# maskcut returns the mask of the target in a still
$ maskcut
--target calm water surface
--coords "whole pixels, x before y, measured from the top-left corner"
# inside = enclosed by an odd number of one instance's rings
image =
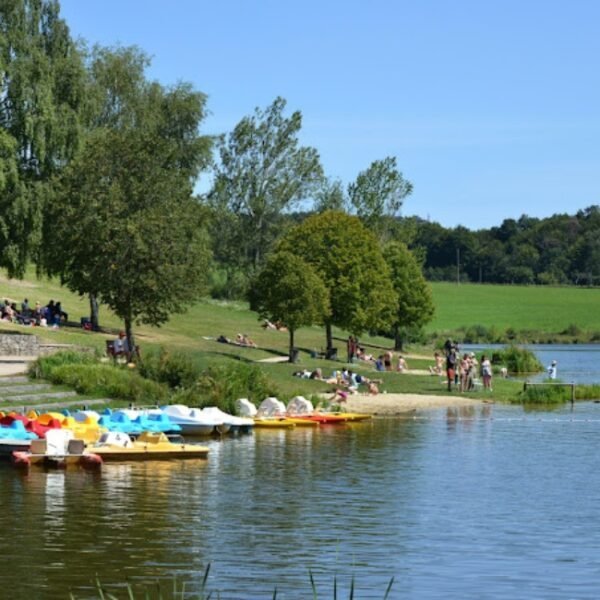
[[[522,345],[534,352],[544,367],[548,366],[553,360],[557,361],[558,368],[557,373],[558,378],[564,382],[571,382],[585,384],[600,383],[600,344],[552,344],[548,345],[540,344]],[[463,345],[460,349],[469,350],[485,350],[505,347],[499,344],[490,344],[488,345]],[[547,373],[543,372],[526,378],[530,381],[544,381],[547,377]]]
[[[221,599],[271,599],[276,585],[279,599],[312,599],[308,570],[313,570],[320,598],[333,598],[333,579],[338,578],[338,598],[348,598],[351,578],[355,576],[355,598],[382,599],[391,576],[396,577],[390,598],[595,599],[600,596],[600,457],[595,447],[600,433],[600,404],[584,403],[552,412],[524,413],[521,408],[498,406],[432,412],[407,419],[379,419],[367,423],[290,431],[258,431],[249,436],[212,442],[208,461],[107,465],[101,474],[33,471],[26,476],[7,466],[0,468],[0,495],[2,511],[0,598],[67,598],[71,589],[77,598],[93,598],[91,583],[96,573],[105,584],[170,578],[174,574],[191,589],[199,585],[207,563],[212,563],[208,589],[220,591]],[[123,598],[123,589],[108,587]]]

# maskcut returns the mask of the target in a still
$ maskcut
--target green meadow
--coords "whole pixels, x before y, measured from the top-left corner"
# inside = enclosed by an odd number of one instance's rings
[[[184,314],[176,315],[162,327],[136,326],[135,334],[144,354],[166,348],[172,353],[183,353],[201,368],[211,365],[241,362],[258,365],[273,381],[282,395],[288,398],[296,394],[310,395],[328,391],[332,387],[320,382],[301,380],[291,375],[296,369],[321,367],[326,374],[344,365],[346,332],[334,329],[335,343],[339,350],[339,363],[311,357],[311,352],[323,350],[325,343],[324,329],[320,327],[302,328],[296,335],[296,346],[300,349],[299,364],[259,362],[287,354],[288,333],[263,329],[256,315],[242,302],[222,302],[203,298]],[[429,333],[436,332],[441,336],[475,324],[490,327],[536,330],[552,334],[574,326],[584,331],[600,331],[600,290],[592,289],[452,284],[436,283],[432,285],[436,308],[434,320],[427,328]],[[32,272],[23,281],[0,279],[0,295],[20,303],[26,296],[32,305],[38,300],[44,305],[51,299],[60,300],[71,321],[76,323],[88,314],[88,300],[69,292],[55,281],[36,278]],[[99,312],[103,332],[89,332],[77,327],[62,327],[57,330],[2,323],[2,331],[25,331],[36,334],[44,341],[94,347],[100,354],[104,352],[106,340],[113,339],[121,325],[116,317],[104,306]],[[383,379],[381,389],[390,392],[404,392],[428,394],[446,394],[445,388],[437,377],[427,375],[403,376],[396,373],[377,373],[366,363],[354,367],[364,374]],[[407,348],[410,355],[409,369],[427,369],[432,363],[433,344]],[[519,382],[495,378],[494,399],[512,400],[522,387]],[[257,343],[258,348],[247,348],[216,342],[220,334],[233,339],[237,333],[247,334]],[[393,344],[390,339],[362,336],[361,342],[369,352],[376,355]]]
[[[600,289],[567,287],[470,284],[433,283],[432,287],[436,311],[433,321],[426,327],[427,331],[447,331],[478,325],[502,329],[511,328],[518,330],[536,330],[551,334],[563,332],[573,325],[587,332],[600,332]]]

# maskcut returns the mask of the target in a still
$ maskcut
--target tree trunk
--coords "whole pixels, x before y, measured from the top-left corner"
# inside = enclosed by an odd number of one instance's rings
[[[97,297],[93,294],[89,293],[90,313],[90,319],[92,331],[98,331],[99,327],[99,309]]]
[[[289,362],[291,363],[295,363],[296,361],[295,351],[294,344],[294,329],[291,327],[289,327]]]
[[[125,323],[125,330],[128,347],[129,351],[129,355],[128,359],[131,360],[135,353],[135,343],[132,328],[132,320],[131,316],[125,318],[124,325]]]
[[[331,350],[333,346],[332,335],[332,326],[330,322],[325,323],[326,333],[326,343],[327,351]]]
[[[394,325],[394,349],[397,351],[403,351],[403,341],[402,337],[400,333],[400,329],[398,325]]]

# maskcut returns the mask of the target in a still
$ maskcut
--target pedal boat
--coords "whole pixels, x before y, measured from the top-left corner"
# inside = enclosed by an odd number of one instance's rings
[[[160,408],[170,418],[171,422],[180,426],[182,435],[201,436],[207,436],[216,432],[222,434],[229,432],[230,426],[224,422],[223,418],[204,413],[203,410],[196,408],[191,408],[185,405],[167,405]]]
[[[296,420],[284,417],[271,416],[269,417],[254,417],[254,426],[258,428],[266,428],[291,429],[296,427]]]
[[[201,414],[206,416],[215,420],[222,420],[227,429],[228,432],[233,434],[238,433],[250,433],[255,424],[253,418],[241,417],[232,415],[221,410],[215,406],[206,407],[201,410]]]
[[[127,434],[116,432],[107,432],[102,435],[98,443],[87,447],[89,451],[100,456],[104,462],[116,461],[160,460],[181,459],[206,459],[209,451],[208,447],[197,445],[171,442],[164,433],[144,432],[134,441]]]
[[[32,466],[37,466],[47,468],[57,468],[61,469],[69,467],[76,466],[91,470],[97,470],[101,468],[102,460],[99,456],[86,450],[84,441],[75,439],[72,431],[67,429],[53,429],[46,432],[45,439],[31,440],[29,451],[13,451],[12,456],[12,462],[17,467],[26,469]]]

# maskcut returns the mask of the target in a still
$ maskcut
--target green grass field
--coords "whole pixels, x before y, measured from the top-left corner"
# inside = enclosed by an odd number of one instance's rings
[[[467,284],[433,283],[432,287],[436,312],[433,320],[427,327],[427,331],[444,331],[476,325],[493,326],[503,329],[510,327],[517,330],[539,330],[548,333],[559,333],[573,324],[585,331],[600,331],[600,288],[553,287],[545,286],[514,286]]]
[[[600,330],[600,290],[590,289],[480,285],[457,285],[437,283],[432,286],[437,309],[434,321],[427,327],[428,331],[447,332],[471,325],[495,326],[501,328],[536,329],[554,333],[573,325],[587,331]],[[160,329],[141,325],[134,330],[144,353],[163,347],[184,352],[201,366],[233,360],[252,362],[287,353],[288,333],[262,329],[255,313],[251,312],[245,303],[237,302],[226,303],[203,299],[182,315],[176,315]],[[290,397],[297,393],[308,395],[329,390],[324,384],[291,377],[294,370],[319,366],[327,373],[343,364],[311,358],[310,351],[324,348],[325,338],[323,327],[302,328],[296,335],[296,345],[301,349],[298,365],[258,363],[278,385],[283,395]],[[25,296],[33,305],[37,300],[44,304],[51,299],[60,300],[71,321],[78,322],[81,317],[88,316],[88,301],[63,288],[55,281],[39,280],[31,272],[25,281],[0,279],[0,295],[20,303]],[[107,329],[107,333],[96,333],[69,326],[55,330],[40,328],[27,328],[28,332],[37,334],[42,340],[89,346],[104,352],[106,340],[113,338],[121,323],[105,306],[100,311],[101,325]],[[446,393],[435,376],[402,376],[395,373],[384,373],[382,388],[389,392]],[[245,333],[256,341],[260,348],[254,349],[219,343],[215,339],[222,334],[232,339],[238,333]],[[407,349],[424,357],[409,360],[409,368],[426,369],[432,362],[433,346]],[[514,381],[497,381],[494,387],[495,399],[511,399],[521,387]],[[361,341],[374,354],[392,346],[391,339],[362,337]],[[334,329],[335,342],[339,349],[340,359],[344,360],[346,332]],[[23,331],[23,326],[2,323],[2,330]],[[357,370],[372,376],[375,372],[366,365],[360,365]]]

